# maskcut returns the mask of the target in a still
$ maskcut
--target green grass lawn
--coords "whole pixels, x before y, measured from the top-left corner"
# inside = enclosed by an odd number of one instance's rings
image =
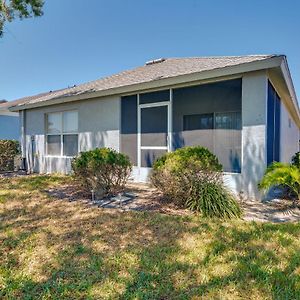
[[[207,220],[194,216],[169,216],[156,213],[124,212],[96,208],[80,202],[70,202],[49,197],[46,192],[48,188],[68,183],[70,178],[56,176],[32,176],[9,179],[0,179],[0,299],[7,299],[300,299],[300,223],[272,224],[248,223],[244,221],[230,221]]]

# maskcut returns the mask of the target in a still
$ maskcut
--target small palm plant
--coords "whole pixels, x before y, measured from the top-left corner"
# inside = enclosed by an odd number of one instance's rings
[[[272,187],[278,185],[284,186],[288,187],[291,192],[296,195],[296,199],[294,199],[293,203],[295,207],[296,202],[300,200],[300,169],[296,166],[289,164],[277,162],[273,162],[267,169],[258,187],[262,190],[267,191]]]

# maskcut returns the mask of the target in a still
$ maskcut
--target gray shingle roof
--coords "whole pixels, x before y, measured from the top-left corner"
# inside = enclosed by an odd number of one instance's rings
[[[209,57],[176,58],[170,58],[166,59],[161,62],[135,68],[131,70],[124,71],[117,74],[86,83],[81,84],[73,87],[60,90],[43,93],[34,96],[26,97],[17,100],[12,106],[19,106],[23,104],[30,104],[47,101],[52,99],[78,95],[91,92],[102,91],[114,88],[128,86],[138,84],[184,75],[228,67],[260,61],[274,57],[275,55],[251,55],[247,56],[231,56]]]

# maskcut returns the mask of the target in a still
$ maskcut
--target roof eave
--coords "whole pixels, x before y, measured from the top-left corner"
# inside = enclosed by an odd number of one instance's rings
[[[292,103],[298,118],[297,119],[299,128],[300,126],[300,113],[299,106],[297,98],[295,89],[293,83],[287,60],[285,56],[280,67],[289,92]]]
[[[14,112],[7,109],[0,109],[0,115],[3,116],[17,116],[19,115],[18,112]]]
[[[10,107],[9,110],[13,112],[34,108],[70,102],[113,95],[126,94],[150,89],[174,86],[184,83],[193,82],[215,78],[239,74],[267,69],[280,66],[284,56],[276,56],[262,60],[238,65],[205,71],[182,75],[146,82],[113,88],[100,91],[89,92],[71,96],[54,98],[50,100],[31,103]]]

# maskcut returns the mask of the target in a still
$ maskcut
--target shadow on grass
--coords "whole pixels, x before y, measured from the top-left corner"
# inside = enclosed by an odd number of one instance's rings
[[[46,185],[59,184],[59,179],[53,181],[46,177],[42,179],[22,179],[15,183],[14,189],[34,189],[42,195],[39,201],[30,196],[26,199],[11,199],[13,206],[8,205],[0,210],[1,223],[0,228],[0,298],[9,299],[188,299],[199,296],[204,299],[220,298],[225,299],[300,299],[300,224],[267,224],[247,223],[242,221],[222,222],[215,220],[200,220],[194,217],[168,216],[152,213],[120,212],[100,209],[66,201],[56,201],[41,194]],[[17,206],[22,202],[22,210]]]

